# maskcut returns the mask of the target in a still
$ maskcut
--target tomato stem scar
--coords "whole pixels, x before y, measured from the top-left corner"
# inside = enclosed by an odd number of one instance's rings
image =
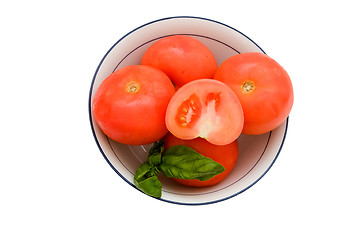
[[[135,93],[138,92],[138,91],[140,87],[138,83],[134,82],[129,82],[127,85],[127,92],[131,93]]]
[[[253,81],[248,81],[250,80],[246,81],[241,85],[241,89],[243,93],[247,94],[253,92],[255,88],[255,85]]]

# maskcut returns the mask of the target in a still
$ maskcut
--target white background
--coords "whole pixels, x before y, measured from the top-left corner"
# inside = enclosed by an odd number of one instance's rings
[[[0,67],[0,140],[0,239],[247,239],[359,239],[359,184],[360,180],[359,133],[359,83],[360,49],[359,24],[360,20],[357,1],[172,1],[26,1],[2,1],[0,8]],[[202,206],[185,206],[166,203],[149,197],[133,189],[112,170],[99,152],[91,132],[88,114],[88,96],[93,75],[101,59],[110,47],[125,34],[144,23],[161,18],[180,15],[197,16],[216,20],[238,29],[260,45],[265,52],[285,67],[293,81],[295,100],[290,119],[287,137],[281,153],[272,169],[254,186],[238,196],[219,203]]]

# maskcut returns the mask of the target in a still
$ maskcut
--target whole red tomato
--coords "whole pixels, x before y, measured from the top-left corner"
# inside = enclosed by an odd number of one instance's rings
[[[231,87],[238,97],[243,108],[244,116],[244,125],[242,133],[251,135],[262,134],[272,130],[276,128],[284,122],[290,113],[294,100],[292,83],[289,76],[283,67],[274,60],[265,54],[252,52],[243,53],[230,57],[221,64],[215,74],[214,78],[225,83]]]
[[[173,180],[179,183],[189,186],[201,187],[214,185],[224,180],[227,175],[232,171],[237,161],[238,157],[238,144],[237,140],[229,144],[225,145],[214,145],[210,143],[204,139],[200,138],[189,140],[184,140],[177,138],[170,133],[167,133],[163,139],[165,143],[165,150],[172,146],[177,145],[185,145],[193,149],[204,156],[208,157],[217,162],[221,164],[225,169],[225,171],[219,174],[208,180],[202,181],[195,179],[177,179],[173,178]]]
[[[106,78],[97,90],[93,100],[92,108],[94,117],[98,125],[107,136],[114,140],[124,144],[139,145],[152,143],[162,138],[168,131],[165,124],[165,116],[168,103],[175,92],[174,86],[166,74],[159,70],[149,66],[133,65],[119,69]]]
[[[212,78],[217,68],[217,64],[214,56],[210,50],[200,41],[192,37],[185,35],[175,35],[160,39],[148,48],[141,61],[141,64],[155,67],[165,72],[177,87],[179,87],[193,80],[204,78]]]

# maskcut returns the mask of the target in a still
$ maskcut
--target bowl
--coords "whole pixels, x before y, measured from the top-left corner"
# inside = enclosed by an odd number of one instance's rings
[[[137,189],[133,183],[134,174],[138,166],[146,160],[151,145],[133,146],[121,144],[110,139],[101,131],[94,120],[91,106],[95,92],[104,79],[114,71],[128,65],[139,64],[142,56],[149,46],[158,40],[167,36],[180,34],[192,36],[206,45],[213,53],[219,66],[226,59],[233,55],[246,52],[260,52],[265,53],[257,44],[248,37],[234,28],[220,22],[205,18],[184,16],[179,16],[160,19],[147,23],[131,31],[116,42],[108,51],[98,65],[91,83],[89,98],[89,111],[91,128],[97,145],[103,156],[111,167],[123,180],[129,184],[129,190]],[[279,154],[285,139],[288,123],[288,118],[283,124],[274,130],[262,135],[242,135],[238,138],[239,150],[239,155],[237,163],[232,172],[221,182],[215,186],[199,188],[190,187],[181,185],[169,179],[159,178],[163,185],[162,196],[159,200],[175,204],[194,205],[213,204],[234,197],[247,190],[261,179],[273,165]]]

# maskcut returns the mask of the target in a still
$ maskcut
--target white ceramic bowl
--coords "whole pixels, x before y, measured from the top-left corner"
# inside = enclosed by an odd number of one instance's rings
[[[213,53],[219,65],[230,56],[245,52],[264,52],[257,44],[238,30],[219,22],[207,19],[195,17],[170,17],[145,24],[128,33],[114,44],[105,55],[97,68],[91,84],[89,100],[89,106],[90,122],[95,140],[105,159],[117,174],[130,185],[129,191],[136,189],[133,183],[133,177],[137,168],[146,158],[151,145],[139,146],[130,146],[117,143],[105,136],[94,120],[91,108],[93,97],[100,84],[109,74],[122,67],[134,64],[140,64],[141,57],[149,46],[159,39],[170,35],[183,34],[191,36],[203,42]],[[261,179],[273,165],[280,152],[285,139],[288,123],[288,118],[280,127],[266,134],[254,136],[246,135],[241,135],[238,140],[239,144],[239,158],[234,169],[225,180],[215,186],[202,188],[195,188],[183,186],[168,179],[161,178],[163,189],[161,200],[166,202],[189,205],[197,205],[214,203],[228,199],[237,195],[248,189]]]

